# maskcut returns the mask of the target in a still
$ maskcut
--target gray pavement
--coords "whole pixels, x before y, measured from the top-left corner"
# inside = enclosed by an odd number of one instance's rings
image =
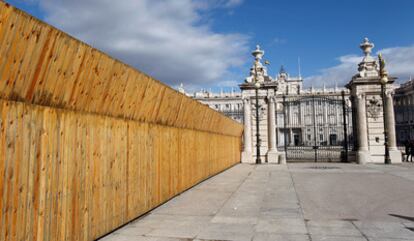
[[[270,165],[257,166],[240,164],[198,185],[131,223],[101,239],[101,241],[147,241],[210,240],[255,241],[264,240],[279,241],[301,240],[352,241],[366,240],[379,241],[414,240],[414,164],[407,164],[387,166],[374,164],[363,166],[353,164],[299,163],[286,166]]]

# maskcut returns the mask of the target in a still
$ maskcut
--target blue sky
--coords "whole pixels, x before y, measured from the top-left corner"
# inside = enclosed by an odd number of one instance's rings
[[[364,37],[369,37],[376,45],[375,51],[383,52],[389,63],[390,73],[398,77],[402,82],[414,74],[414,1],[406,0],[389,1],[385,0],[368,1],[350,0],[344,1],[322,0],[271,1],[227,0],[119,0],[116,7],[113,1],[105,0],[8,0],[11,4],[20,8],[129,64],[142,70],[168,84],[175,86],[182,82],[190,89],[209,88],[217,89],[221,87],[228,88],[242,82],[248,73],[252,60],[250,53],[256,44],[260,44],[266,52],[265,58],[272,62],[268,72],[274,76],[282,64],[293,76],[298,74],[298,56],[301,60],[302,74],[305,78],[305,85],[310,86],[332,85],[336,82],[341,86],[355,74],[361,52],[358,46]]]

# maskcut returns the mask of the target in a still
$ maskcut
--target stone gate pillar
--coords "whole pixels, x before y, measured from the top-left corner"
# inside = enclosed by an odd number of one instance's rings
[[[251,120],[251,106],[249,98],[244,98],[243,100],[244,116],[244,125],[243,146],[243,150],[241,158],[243,163],[253,163],[252,148],[252,136],[251,127],[252,129]]]
[[[386,113],[383,112],[380,76],[376,59],[371,56],[371,52],[374,46],[366,37],[360,46],[365,55],[358,67],[358,72],[347,85],[355,103],[351,103],[356,107],[356,116],[353,116],[356,129],[357,147],[356,159],[357,163],[363,164],[371,162],[380,163],[384,163],[385,148],[384,137],[384,114],[387,121],[388,139],[391,163],[397,163],[401,162],[402,157],[396,146],[394,112],[394,108],[391,93],[394,88],[393,84],[396,78],[388,77],[389,81],[386,87],[386,101],[385,109]]]
[[[278,154],[276,142],[276,123],[275,106],[275,102],[274,97],[270,97],[268,101],[268,151],[266,155],[267,161],[269,163],[278,163]]]
[[[261,163],[278,163],[283,153],[277,152],[276,129],[276,117],[275,98],[278,87],[278,82],[268,75],[266,66],[261,61],[264,54],[264,51],[260,49],[259,45],[252,53],[254,60],[253,66],[250,69],[250,74],[245,80],[245,82],[239,85],[240,89],[241,89],[244,107],[244,149],[242,153],[242,162],[247,163],[256,163],[256,148],[260,148],[260,155]],[[256,116],[255,112],[255,108],[256,90],[257,92],[259,116]],[[257,133],[259,138],[258,144],[256,138],[255,139]],[[255,127],[258,122],[259,128]],[[269,100],[267,103],[263,100]]]
[[[391,91],[389,91],[386,95],[386,109],[387,127],[389,138],[388,137],[388,142],[390,157],[391,161],[400,162],[402,157],[400,152],[397,147],[396,135],[395,122],[394,105],[393,100],[393,96]]]
[[[357,163],[362,164],[369,162],[369,147],[367,131],[366,107],[366,103],[365,94],[361,94],[357,96],[356,101],[356,106],[357,112],[356,110],[357,117],[356,115],[357,131],[356,136],[358,144],[357,153]]]

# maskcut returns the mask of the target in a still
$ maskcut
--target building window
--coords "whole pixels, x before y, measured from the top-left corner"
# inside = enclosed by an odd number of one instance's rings
[[[322,134],[320,134],[320,141],[323,141],[324,139],[324,135]]]
[[[311,135],[308,134],[307,137],[308,141],[312,140],[311,139]]]
[[[329,138],[330,138],[329,142],[330,140],[330,145],[337,145],[337,135],[335,134],[331,134]]]

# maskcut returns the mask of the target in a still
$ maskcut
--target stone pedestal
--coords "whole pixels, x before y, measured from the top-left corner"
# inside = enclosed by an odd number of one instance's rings
[[[241,157],[241,162],[244,163],[248,163],[253,164],[255,163],[255,159],[254,161],[253,156],[251,152],[247,152],[243,151]]]
[[[277,164],[279,163],[278,158],[279,160],[279,153],[276,151],[268,150],[268,152],[266,154],[266,161],[269,163]]]
[[[397,150],[389,150],[390,160],[391,158],[391,163],[395,164],[396,163],[402,163],[402,155],[401,151]]]
[[[286,164],[287,163],[286,160],[286,153],[284,152],[279,152],[279,164]]]

